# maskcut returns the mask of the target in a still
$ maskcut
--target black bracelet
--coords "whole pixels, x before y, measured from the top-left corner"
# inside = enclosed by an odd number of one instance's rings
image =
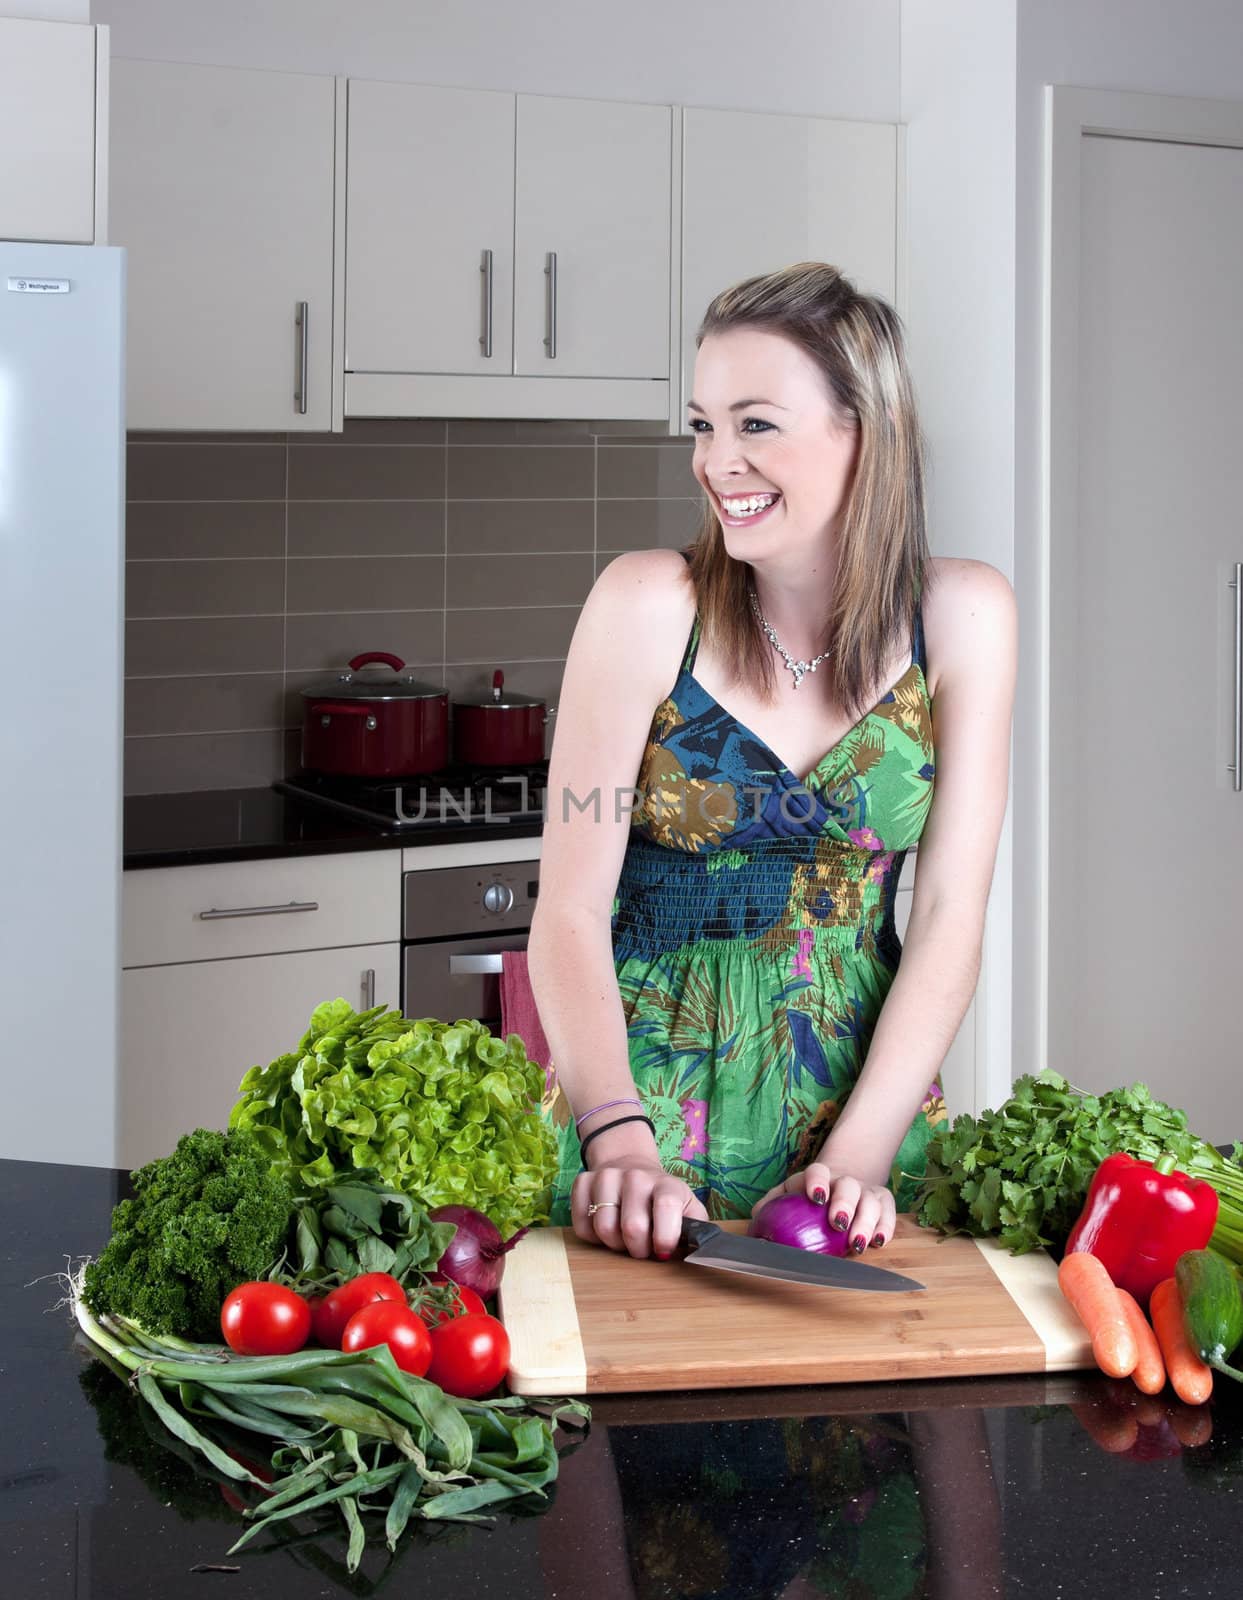
[[[644,1115],[638,1114],[633,1114],[619,1118],[593,1130],[580,1143],[580,1154],[583,1158],[583,1166],[586,1170],[585,1152],[591,1141],[599,1135],[617,1126],[636,1121],[646,1122],[654,1137],[656,1132],[654,1124],[651,1119]]]

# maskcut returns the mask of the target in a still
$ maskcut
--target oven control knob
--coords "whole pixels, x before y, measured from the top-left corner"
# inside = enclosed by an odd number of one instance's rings
[[[483,907],[489,913],[503,915],[512,909],[514,902],[513,891],[504,883],[492,883],[486,889],[483,896]]]

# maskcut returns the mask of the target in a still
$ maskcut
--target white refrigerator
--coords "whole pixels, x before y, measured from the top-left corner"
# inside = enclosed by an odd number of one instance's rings
[[[5,723],[0,775],[0,1158],[114,1166],[117,1140],[122,701],[125,254],[118,248],[0,241],[0,663]]]

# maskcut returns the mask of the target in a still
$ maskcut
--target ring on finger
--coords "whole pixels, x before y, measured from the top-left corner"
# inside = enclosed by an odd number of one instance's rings
[[[594,1202],[588,1205],[587,1212],[588,1217],[594,1216],[596,1212],[606,1207],[619,1207],[621,1202]]]

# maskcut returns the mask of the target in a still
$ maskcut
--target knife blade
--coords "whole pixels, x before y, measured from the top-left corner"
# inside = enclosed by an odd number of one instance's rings
[[[925,1285],[905,1275],[857,1261],[828,1256],[733,1233],[700,1219],[682,1218],[682,1242],[689,1251],[685,1258],[686,1263],[814,1286],[882,1292],[909,1292],[925,1289]]]

